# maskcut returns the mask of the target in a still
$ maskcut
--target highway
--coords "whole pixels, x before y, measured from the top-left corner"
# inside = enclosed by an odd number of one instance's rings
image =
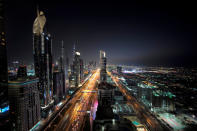
[[[84,116],[87,115],[87,111],[89,111],[91,110],[92,100],[97,94],[96,89],[96,84],[100,74],[100,70],[98,69],[80,89],[73,97],[70,101],[67,106],[68,106],[63,114],[61,112],[61,116],[57,123],[55,122],[51,124],[53,126],[51,126],[46,130],[54,130],[61,131],[59,130],[69,131],[74,130],[72,131],[80,130],[84,125]]]
[[[141,120],[141,122],[145,124],[150,130],[155,131],[162,131],[164,130],[159,123],[152,115],[152,114],[143,107],[134,97],[130,95],[128,91],[119,83],[119,79],[115,76],[112,75],[111,72],[107,72],[108,74],[109,75],[110,75],[112,79],[115,83],[118,88],[119,86],[120,91],[126,96],[128,102],[127,104],[132,106],[140,120]]]

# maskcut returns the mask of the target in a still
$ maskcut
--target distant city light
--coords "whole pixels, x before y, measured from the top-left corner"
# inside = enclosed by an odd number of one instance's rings
[[[0,108],[0,113],[3,113],[9,111],[9,106],[7,106],[3,108]]]
[[[18,64],[20,62],[18,61],[13,61],[13,63]]]
[[[115,119],[112,119],[112,124],[115,125]]]
[[[136,70],[128,71],[130,70],[124,70],[123,73],[136,73]]]
[[[80,52],[76,52],[76,55],[80,55]]]
[[[33,69],[31,70],[27,69],[27,76],[34,76],[35,74],[35,70]]]
[[[64,103],[61,102],[59,103],[58,103],[57,107],[58,105],[58,107],[62,105]]]

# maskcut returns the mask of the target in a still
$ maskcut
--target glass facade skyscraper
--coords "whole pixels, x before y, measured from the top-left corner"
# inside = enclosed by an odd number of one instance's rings
[[[73,70],[73,74],[75,83],[75,87],[79,87],[78,86],[80,83],[80,53],[79,52],[75,52],[75,55],[73,63],[74,69]]]
[[[65,64],[64,60],[65,62],[64,55],[64,44],[62,40],[61,54],[60,59],[60,70],[59,70],[62,74],[62,78],[63,76],[62,80],[62,84],[63,88],[62,93],[65,98],[66,93],[65,80],[65,72],[66,74],[65,69]]]
[[[4,9],[4,0],[0,0],[0,114],[2,114],[8,110],[9,109],[8,102],[8,84],[7,86],[8,80],[8,75],[7,58],[7,52],[6,45],[7,47],[6,43],[7,44],[5,36],[5,17],[4,12],[5,14]]]
[[[39,79],[39,86],[40,96],[41,106],[42,110],[47,110],[50,105],[52,101],[53,89],[53,83],[52,64],[52,40],[50,34],[46,32],[44,32],[45,22],[46,24],[46,19],[43,12],[41,11],[37,11],[37,17],[34,22],[33,27],[33,51],[34,59],[35,73],[36,75]]]
[[[104,51],[100,51],[100,71],[101,69],[100,74],[100,81],[102,82],[106,82],[107,79],[106,74],[106,61],[107,63],[106,55]]]
[[[9,81],[9,90],[10,110],[10,114],[11,130],[16,131],[25,131],[31,129],[40,119],[40,105],[39,92],[37,87],[39,80],[38,78],[34,78],[22,77],[14,81]]]

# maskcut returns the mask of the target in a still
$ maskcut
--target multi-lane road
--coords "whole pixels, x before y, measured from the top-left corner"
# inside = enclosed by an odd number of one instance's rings
[[[84,126],[85,117],[84,116],[88,114],[91,109],[91,103],[93,99],[97,94],[96,89],[96,85],[97,81],[99,78],[99,74],[100,74],[99,70],[96,70],[96,71],[89,79],[73,97],[67,105],[68,107],[64,113],[62,115],[61,113],[61,118],[58,122],[57,124],[52,123],[53,126],[50,127],[54,129],[47,128],[49,129],[46,130],[57,130],[57,131],[61,130],[69,131],[74,130],[72,131],[79,130]]]
[[[114,76],[109,72],[108,71],[108,75],[110,75],[112,79],[115,83],[118,88],[119,86],[120,91],[125,95],[128,101],[128,103],[127,104],[132,106],[135,111],[137,114],[137,115],[141,121],[142,122],[151,130],[160,131],[164,130],[159,123],[158,120],[156,120],[154,116],[152,116],[150,112],[145,109],[133,96],[131,96],[129,92],[120,84],[119,79],[115,76]]]

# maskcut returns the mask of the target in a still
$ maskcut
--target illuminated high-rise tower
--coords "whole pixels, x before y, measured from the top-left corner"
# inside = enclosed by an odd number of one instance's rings
[[[78,86],[80,83],[80,52],[75,52],[74,61],[73,59],[73,64],[71,66],[71,74],[69,78],[70,80],[70,84],[69,82],[71,88],[72,87],[78,87]]]
[[[80,64],[79,62],[80,66],[80,81],[81,83],[84,79],[84,68],[83,59],[81,59],[79,60]]]
[[[61,72],[63,76],[62,75],[63,78],[62,79],[63,81],[62,82],[63,88],[62,93],[64,97],[66,94],[65,81],[65,64],[64,60],[65,62],[64,57],[64,44],[62,40],[61,54],[60,59],[60,72]]]
[[[35,77],[29,77],[27,76],[27,72],[26,65],[20,65],[17,74],[17,79],[15,79],[11,81],[8,82],[8,91],[10,110],[10,122],[11,130],[16,131],[25,131],[31,129],[40,119],[40,102],[38,86],[39,79]]]
[[[73,74],[75,83],[75,87],[79,87],[78,86],[80,83],[80,52],[76,52],[75,55],[73,63],[73,68],[74,66],[73,70]]]
[[[46,17],[45,17],[43,12],[38,10],[37,11],[37,16],[33,24],[33,51],[34,59],[35,73],[36,75],[39,79],[39,84],[40,98],[42,111],[43,111],[47,110],[50,105],[51,104],[52,104],[53,81],[52,68],[52,41],[50,33],[44,32],[46,20]]]
[[[106,56],[105,52],[101,50],[100,53],[100,81],[102,82],[106,82],[107,79],[106,74],[106,63],[107,59],[106,61]]]
[[[3,114],[4,116],[6,111],[7,112],[9,108],[8,103],[8,75],[7,58],[7,49],[6,45],[7,46],[5,35],[5,24],[4,7],[4,0],[0,0],[0,118]]]
[[[64,44],[62,40],[61,54],[60,59],[60,71],[64,72],[65,70],[65,68],[64,63],[65,65],[64,60]]]
[[[64,44],[62,40],[61,52],[60,59],[59,57],[59,62],[57,62],[53,72],[53,96],[55,103],[56,104],[60,102],[60,101],[66,97],[66,92],[65,77],[65,72],[66,74],[65,70],[64,53]]]
[[[65,64],[66,68],[65,66],[65,75],[66,79],[68,79],[69,73],[70,67],[69,69],[70,65],[69,67],[70,63],[69,65],[69,59],[68,55],[66,55]]]
[[[75,53],[76,52],[75,49],[75,44],[74,42],[72,53],[73,57],[73,61],[74,61]]]

